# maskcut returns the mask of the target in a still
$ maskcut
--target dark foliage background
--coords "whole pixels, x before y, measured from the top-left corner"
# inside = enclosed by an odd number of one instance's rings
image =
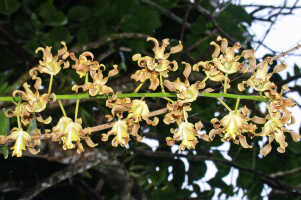
[[[0,199],[33,199],[37,200],[64,199],[137,199],[178,199],[211,199],[215,196],[219,198],[237,197],[238,193],[246,199],[262,199],[264,187],[269,187],[271,192],[265,196],[271,199],[301,199],[301,144],[288,141],[289,145],[285,154],[278,154],[275,149],[264,160],[259,154],[259,141],[253,141],[254,148],[249,151],[231,143],[229,151],[224,152],[215,148],[223,144],[217,139],[210,144],[200,141],[195,150],[181,154],[172,152],[165,142],[165,137],[169,135],[170,126],[161,124],[148,130],[145,125],[141,132],[145,137],[158,142],[158,147],[154,152],[148,145],[131,141],[128,149],[112,148],[110,142],[100,143],[100,133],[94,135],[93,140],[101,144],[95,149],[87,149],[85,153],[78,155],[72,151],[64,151],[56,144],[44,142],[41,147],[41,153],[36,156],[26,154],[21,158],[0,158]],[[93,52],[97,60],[110,66],[118,63],[121,73],[108,84],[116,91],[131,92],[137,84],[130,80],[130,75],[137,69],[137,65],[130,60],[133,53],[151,54],[152,45],[146,42],[146,36],[152,36],[161,39],[168,37],[176,44],[178,39],[183,41],[184,51],[173,58],[193,63],[210,58],[213,48],[208,44],[220,34],[231,42],[239,41],[245,49],[254,44],[253,37],[248,31],[248,27],[257,20],[267,21],[273,24],[279,15],[292,14],[297,7],[279,7],[255,5],[253,13],[247,14],[245,7],[229,1],[190,0],[61,0],[0,0],[0,96],[9,95],[25,81],[29,79],[27,71],[37,63],[40,56],[33,53],[38,46],[53,46],[54,53],[60,46],[59,41],[66,41],[69,48],[78,53],[88,50]],[[223,108],[217,105],[215,100],[207,98],[200,98],[192,105],[193,109],[190,115],[192,123],[202,119],[208,131],[211,127],[209,123],[217,110],[223,113]],[[104,123],[104,114],[109,112],[103,100],[81,102],[80,114],[86,126]],[[57,94],[71,93],[71,83],[79,81],[77,75],[69,69],[55,77],[54,90]],[[284,80],[277,74],[273,78],[279,86],[298,79],[301,75],[299,67],[295,66],[295,73],[290,75]],[[235,186],[226,184],[222,179],[235,169],[239,173]],[[46,112],[54,119],[52,125],[56,123],[61,114],[57,105],[52,104]],[[259,115],[258,103],[246,101],[241,101]],[[161,108],[162,104],[161,100],[154,99],[149,101],[151,109]],[[206,172],[213,173],[213,164],[218,170],[212,179],[199,181],[205,176]],[[64,101],[68,113],[74,112],[74,101]],[[274,11],[261,18],[256,15],[259,11]],[[5,131],[8,127],[3,126],[5,118],[1,117],[0,129]],[[202,78],[202,74],[194,73],[192,79],[196,80]],[[300,86],[296,85],[290,89],[300,94]],[[1,102],[1,108],[7,107],[12,105]],[[212,161],[211,169],[204,161]],[[221,86],[210,82],[212,87],[218,88]],[[15,120],[10,120],[10,127],[16,124]],[[174,79],[178,74],[174,73],[170,79]],[[230,158],[225,157],[222,153],[228,154]],[[46,78],[43,84],[48,84]],[[148,91],[143,86],[142,91]],[[220,190],[218,197],[215,193]]]

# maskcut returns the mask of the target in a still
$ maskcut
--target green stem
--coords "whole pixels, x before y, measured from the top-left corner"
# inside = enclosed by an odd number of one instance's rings
[[[232,110],[221,98],[217,98],[228,111],[231,112]]]
[[[88,73],[86,73],[85,78],[85,84],[88,83],[88,79],[89,81],[88,77]]]
[[[50,80],[48,88],[48,94],[50,94],[52,89],[53,77],[53,75],[50,75]]]
[[[58,100],[58,103],[62,112],[65,118],[66,117],[67,117],[65,110],[62,104],[61,100]]]
[[[159,78],[160,76],[160,85],[162,93],[165,93],[165,91],[163,83],[162,75],[161,72]]]
[[[224,93],[227,93],[227,90],[226,85],[227,87],[228,74],[226,72],[225,76],[224,85]]]
[[[268,102],[268,98],[259,96],[246,95],[242,95],[225,93],[207,93],[203,92],[198,96],[205,97],[216,98],[220,97],[236,99],[238,98],[246,100],[259,101],[264,102]],[[129,93],[117,94],[115,95],[119,98],[130,97],[128,98],[141,97],[159,98],[166,97],[176,97],[176,93],[170,93],[164,92],[166,93]],[[73,99],[75,100],[79,98],[80,99],[106,99],[112,96],[110,95],[98,95],[94,97],[90,97],[88,93],[80,93],[78,94],[60,94],[56,95],[56,99],[59,100],[69,100]],[[4,97],[0,97],[0,102],[11,102],[20,101],[21,99],[22,98],[18,97],[2,96]]]
[[[134,93],[138,93],[138,92],[142,86],[143,86],[144,82],[141,82],[134,91]]]
[[[75,112],[74,121],[78,120],[77,119],[78,114],[79,106],[80,99],[78,98],[76,101],[76,105]]]
[[[17,120],[18,128],[22,128],[21,124],[20,115],[19,114],[21,109],[20,106],[20,101],[17,106]]]
[[[237,110],[239,106],[240,98],[237,98],[235,108],[235,112]]]

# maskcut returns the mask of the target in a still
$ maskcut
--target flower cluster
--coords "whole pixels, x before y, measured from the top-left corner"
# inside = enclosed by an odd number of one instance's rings
[[[38,65],[32,68],[29,73],[32,80],[23,84],[24,90],[15,90],[12,94],[16,106],[12,109],[7,109],[6,117],[17,117],[17,127],[12,128],[8,136],[0,136],[0,144],[14,142],[12,156],[21,157],[24,150],[29,150],[30,153],[35,154],[39,152],[38,148],[43,138],[62,144],[63,150],[76,149],[77,153],[84,152],[83,140],[87,146],[92,148],[98,145],[91,140],[91,133],[108,129],[112,129],[105,133],[101,133],[101,139],[104,143],[112,138],[111,143],[113,147],[128,147],[131,140],[141,141],[143,137],[139,131],[142,124],[157,126],[159,119],[157,115],[165,113],[162,122],[167,125],[175,123],[178,128],[170,129],[171,136],[166,138],[166,143],[170,146],[179,142],[179,151],[195,149],[200,139],[209,142],[213,141],[216,135],[221,136],[221,141],[226,142],[230,141],[245,148],[253,148],[247,141],[257,137],[268,137],[268,142],[259,152],[265,156],[272,150],[272,143],[274,139],[278,145],[277,152],[284,153],[288,144],[286,140],[286,133],[290,134],[293,140],[297,142],[300,138],[299,134],[289,130],[287,126],[295,122],[289,108],[296,105],[292,99],[284,97],[284,92],[288,90],[288,86],[283,86],[280,92],[275,83],[271,82],[272,75],[284,70],[286,66],[282,63],[270,70],[274,58],[267,58],[258,64],[252,49],[240,51],[241,46],[237,43],[230,47],[226,38],[217,37],[217,41],[209,43],[215,47],[211,60],[200,61],[192,65],[184,61],[179,62],[170,58],[183,50],[183,46],[180,40],[176,46],[169,47],[169,39],[163,39],[161,43],[154,38],[148,36],[147,40],[153,43],[153,56],[143,56],[139,53],[132,56],[132,60],[141,68],[132,74],[131,78],[139,83],[133,94],[138,93],[144,83],[150,79],[148,89],[155,91],[160,86],[161,93],[153,93],[167,101],[166,106],[156,111],[150,111],[145,97],[133,99],[128,95],[116,92],[108,85],[108,81],[119,73],[118,65],[113,65],[111,69],[95,60],[91,52],[85,51],[77,57],[75,53],[68,50],[65,43],[61,41],[62,47],[54,57],[51,51],[51,47],[37,48],[36,53],[42,52],[43,56]],[[78,114],[80,99],[78,95],[80,90],[90,96],[102,96],[107,98],[106,107],[110,110],[110,114],[105,116],[108,123],[92,127],[85,128]],[[84,81],[81,85],[73,84],[72,89],[76,102],[74,119],[67,116],[59,96],[51,92],[55,76],[70,66]],[[203,125],[201,121],[194,121],[189,117],[189,113],[192,109],[192,103],[196,101],[200,95],[206,96],[218,98],[217,99],[227,110],[226,114],[222,113],[220,118],[211,119],[212,128],[208,134],[202,132]],[[264,117],[254,115],[245,105],[241,105],[239,94],[235,96],[236,101],[235,108],[231,108],[222,97],[228,97],[234,94],[227,94],[230,88],[242,92],[249,88],[263,100],[266,104],[267,111]],[[63,115],[52,129],[45,129],[44,133],[37,127],[33,130],[27,132],[22,128],[30,125],[35,120],[43,124],[50,124],[52,120],[51,116],[44,119],[43,114],[48,104],[58,102]],[[230,81],[233,75],[247,73],[248,78],[235,85]],[[46,86],[42,86],[42,78],[38,75],[46,73],[50,76],[47,93],[40,94]],[[182,73],[184,80],[178,77],[173,81],[170,80],[169,72],[177,71],[181,67],[185,68]],[[190,74],[202,71],[204,79],[191,82]],[[222,86],[222,93],[216,89],[209,88],[210,81],[216,82]],[[169,98],[167,90],[175,95]],[[32,91],[30,82],[34,82]]]

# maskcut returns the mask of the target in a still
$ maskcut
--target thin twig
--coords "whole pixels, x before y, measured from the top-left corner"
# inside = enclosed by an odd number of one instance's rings
[[[83,51],[89,49],[96,49],[112,41],[120,39],[129,39],[133,38],[137,39],[140,38],[145,39],[150,36],[149,35],[141,33],[115,33],[103,37],[96,41],[82,45],[82,46],[75,47],[70,50],[76,52]]]
[[[183,25],[188,28],[191,28],[191,24],[187,22],[170,11],[160,6],[153,1],[149,0],[138,0],[141,2],[152,7],[167,17],[180,24]]]
[[[280,176],[284,176],[296,173],[300,171],[301,171],[301,167],[299,167],[289,170],[285,171],[281,171],[270,174],[270,177],[275,178]]]
[[[272,26],[276,23],[277,19],[278,18],[280,13],[281,13],[282,9],[281,7],[279,11],[277,14],[276,16],[275,14],[275,18],[272,22],[271,20],[271,23],[269,27],[266,31],[262,39],[255,49],[255,51],[258,50],[258,49],[263,43],[267,36],[270,32],[272,28]],[[284,6],[287,4],[287,0],[284,1]],[[271,17],[272,16],[268,17],[271,18]]]

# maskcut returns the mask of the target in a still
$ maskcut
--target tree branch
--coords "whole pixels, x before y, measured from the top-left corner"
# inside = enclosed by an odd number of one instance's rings
[[[44,191],[53,186],[59,183],[76,175],[94,167],[95,166],[101,163],[103,167],[104,166],[119,166],[120,164],[117,160],[113,160],[111,155],[104,151],[101,151],[95,150],[93,151],[87,152],[83,154],[82,155],[84,160],[80,161],[82,162],[77,162],[73,165],[55,173],[43,180],[35,186],[28,192],[23,195],[19,200],[30,200],[37,196]]]
[[[198,155],[194,155],[174,154],[169,152],[157,151],[155,152],[148,150],[135,149],[135,153],[145,156],[150,157],[173,159],[174,159],[178,157],[182,157],[194,162],[202,162],[208,160],[212,161],[216,164],[222,165],[226,165],[237,169],[241,172],[243,172],[251,174],[257,176],[263,182],[269,185],[270,187],[278,189],[295,196],[301,196],[301,192],[297,191],[292,187],[275,178],[269,176],[262,172],[258,171],[238,165],[232,162],[227,160],[223,160],[214,158],[214,156],[208,153],[207,154],[206,156]]]

